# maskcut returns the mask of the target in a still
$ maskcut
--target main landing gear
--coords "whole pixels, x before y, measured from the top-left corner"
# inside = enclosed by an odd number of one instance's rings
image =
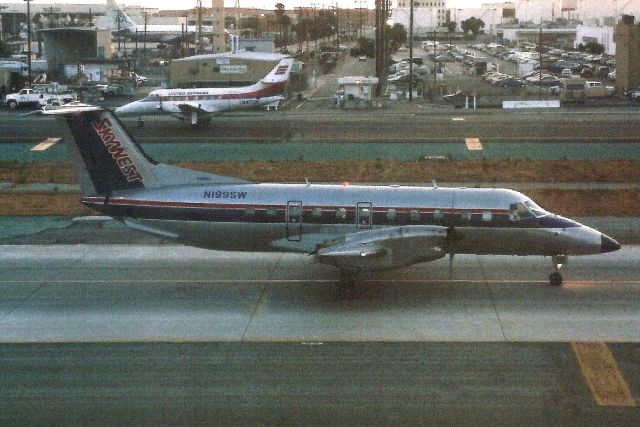
[[[337,295],[339,299],[353,299],[355,292],[356,282],[356,278],[357,272],[352,271],[348,271],[340,270],[340,280],[338,283]]]
[[[554,268],[554,272],[550,274],[549,278],[549,282],[551,286],[559,286],[563,284],[563,280],[562,276],[559,271],[563,264],[567,262],[568,258],[564,255],[556,255],[552,257],[552,261]]]

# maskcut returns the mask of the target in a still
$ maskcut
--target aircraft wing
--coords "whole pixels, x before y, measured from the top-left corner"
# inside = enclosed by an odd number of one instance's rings
[[[416,263],[435,260],[443,257],[447,253],[449,239],[447,227],[429,226],[402,226],[398,227],[361,231],[345,235],[335,239],[326,241],[319,245],[313,254],[319,262],[329,264],[343,269],[364,270],[384,270],[407,266]]]
[[[199,115],[212,115],[217,113],[217,110],[210,108],[212,109],[203,108],[201,104],[195,102],[191,103],[187,102],[180,103],[175,103],[176,107],[180,109],[183,112],[189,114],[195,113]]]

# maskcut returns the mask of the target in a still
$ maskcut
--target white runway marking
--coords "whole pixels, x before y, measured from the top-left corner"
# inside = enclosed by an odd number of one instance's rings
[[[31,151],[44,151],[54,145],[62,139],[58,137],[56,138],[49,137],[51,138],[47,138],[32,148],[31,147]]]
[[[465,138],[465,143],[469,151],[479,151],[483,150],[483,148],[479,138]]]

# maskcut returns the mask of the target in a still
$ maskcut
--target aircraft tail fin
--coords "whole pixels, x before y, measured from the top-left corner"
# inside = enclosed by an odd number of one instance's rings
[[[293,57],[285,57],[272,69],[270,73],[265,76],[260,82],[267,84],[271,84],[287,82],[289,78],[294,61]]]
[[[54,110],[41,111],[42,115],[56,115],[66,123],[69,132],[64,139],[67,143],[81,187],[83,195],[109,195],[114,191],[158,186],[158,181],[154,175],[153,166],[157,163],[149,158],[135,142],[112,112],[99,107],[84,105],[77,105],[71,107]]]
[[[119,29],[124,30],[135,31],[137,25],[117,3],[113,0],[107,0],[107,8],[111,13],[114,20],[114,24],[113,28],[116,29],[118,28],[118,19],[120,23]]]
[[[107,197],[115,191],[181,185],[213,183],[226,184],[248,183],[235,177],[222,176],[159,163],[150,158],[132,138],[112,111],[100,107],[83,104],[75,104],[52,110],[38,110],[33,114],[54,115],[64,122],[68,131],[63,139],[68,147],[82,192],[84,196],[102,195]]]

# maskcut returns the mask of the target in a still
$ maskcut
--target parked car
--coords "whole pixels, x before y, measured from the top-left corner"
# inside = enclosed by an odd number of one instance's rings
[[[525,86],[525,84],[520,80],[513,77],[508,77],[500,81],[499,85],[504,88],[521,88]]]
[[[561,72],[561,77],[569,78],[571,77],[573,73],[571,69],[569,68],[563,68]]]
[[[543,76],[533,76],[526,79],[526,82],[532,84],[551,87],[552,86],[556,86],[560,85],[560,79],[559,79],[552,75],[546,74],[541,75]]]
[[[633,101],[635,102],[640,101],[640,88],[636,88],[638,89],[634,89],[627,92],[627,96]]]

